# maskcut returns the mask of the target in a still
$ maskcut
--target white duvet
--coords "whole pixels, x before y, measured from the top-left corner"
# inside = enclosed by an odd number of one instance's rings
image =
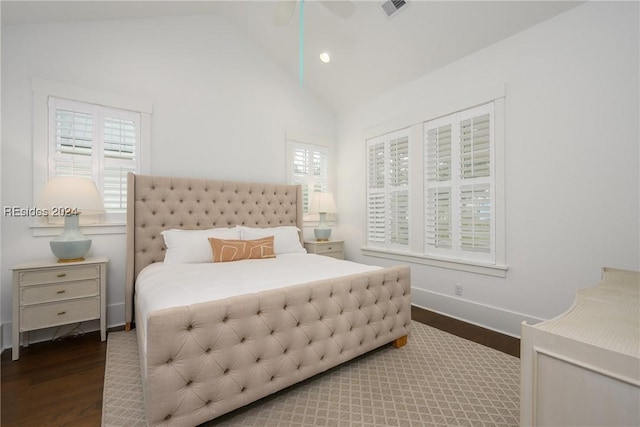
[[[136,280],[136,298],[141,319],[144,324],[150,312],[166,308],[186,305],[278,288],[376,270],[382,267],[365,265],[318,255],[301,253],[279,254],[277,258],[265,259],[256,259],[219,263],[175,264],[154,263],[143,269]]]

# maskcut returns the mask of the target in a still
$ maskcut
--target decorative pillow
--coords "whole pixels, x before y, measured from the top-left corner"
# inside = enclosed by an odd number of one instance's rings
[[[254,259],[273,258],[276,256],[274,252],[274,236],[269,236],[261,239],[251,240],[228,240],[213,238],[208,238],[213,253],[212,262],[227,262],[245,259]]]
[[[176,229],[166,230],[161,233],[165,242],[166,250],[164,260],[164,264],[193,263],[202,263],[211,262],[212,253],[208,238],[212,237],[226,239],[240,239],[240,230],[237,226],[232,228],[216,228],[204,230],[190,230]]]
[[[241,239],[248,240],[262,238],[268,236],[274,236],[274,250],[276,255],[288,253],[306,253],[306,249],[302,245],[300,240],[299,229],[294,226],[285,226],[269,228],[255,228],[243,226],[240,226],[241,232]]]

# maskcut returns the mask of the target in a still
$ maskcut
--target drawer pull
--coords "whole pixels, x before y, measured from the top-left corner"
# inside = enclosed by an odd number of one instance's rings
[[[66,276],[66,273],[61,273],[56,276],[59,278],[61,278]]]
[[[58,289],[57,294],[62,294],[66,292],[66,290],[59,290]]]
[[[63,312],[58,312],[57,315],[60,316],[66,314],[66,311],[61,311]]]
[[[333,248],[330,246],[327,247],[328,250],[332,250]]]

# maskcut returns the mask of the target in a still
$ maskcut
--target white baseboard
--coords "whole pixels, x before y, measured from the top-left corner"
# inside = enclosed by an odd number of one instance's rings
[[[426,309],[450,317],[513,337],[520,338],[520,330],[522,321],[527,321],[528,324],[535,324],[543,321],[543,319],[536,318],[523,314],[455,297],[421,289],[412,288],[412,304],[418,307]]]

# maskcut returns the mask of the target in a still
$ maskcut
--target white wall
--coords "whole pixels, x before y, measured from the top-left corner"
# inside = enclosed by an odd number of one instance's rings
[[[517,336],[521,320],[548,319],[566,310],[573,300],[576,289],[598,283],[602,266],[639,270],[640,266],[639,217],[639,47],[638,2],[595,2],[585,4],[454,63],[339,116],[338,134],[338,205],[340,212],[340,226],[336,233],[346,240],[346,252],[349,259],[372,264],[391,265],[398,262],[363,256],[359,247],[365,243],[365,146],[361,135],[364,131],[428,109],[439,99],[462,94],[470,88],[505,85],[506,209],[507,278],[498,278],[412,264],[413,303]],[[463,284],[463,298],[454,297],[454,284]],[[340,182],[349,183],[348,190],[339,186]]]
[[[234,25],[216,15],[105,22],[50,24],[7,26],[2,31],[2,206],[29,206],[33,204],[32,185],[31,96],[30,79],[34,77],[61,82],[87,89],[139,98],[153,104],[151,163],[152,174],[263,182],[284,182],[286,178],[284,131],[291,129],[331,139],[335,137],[335,116],[262,52]],[[33,237],[29,225],[32,219],[2,217],[1,278],[1,320],[5,327],[4,344],[11,342],[7,326],[11,319],[11,267],[17,263],[51,257],[48,245],[49,237]],[[108,325],[124,323],[124,301],[125,239],[123,234],[93,236],[92,254],[109,256],[111,260],[108,271]]]

